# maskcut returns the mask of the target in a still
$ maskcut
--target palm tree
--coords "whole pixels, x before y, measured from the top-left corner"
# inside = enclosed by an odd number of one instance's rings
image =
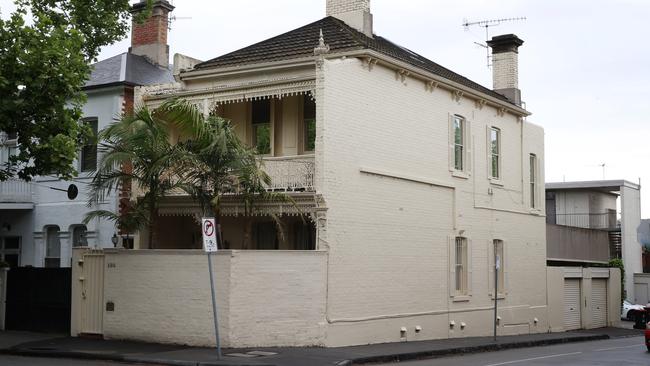
[[[206,117],[194,106],[185,101],[171,100],[151,111],[145,107],[138,109],[133,116],[126,116],[99,133],[101,157],[98,170],[91,184],[90,206],[104,199],[107,194],[114,193],[120,188],[129,192],[132,186],[142,193],[142,197],[130,200],[127,211],[120,214],[99,210],[89,212],[86,221],[96,218],[111,220],[122,230],[129,231],[148,227],[148,248],[154,248],[158,204],[168,194],[182,190],[198,201],[204,216],[213,216],[219,224],[221,198],[227,194],[234,194],[241,198],[248,214],[252,213],[256,202],[266,200],[292,201],[287,195],[267,192],[266,188],[270,185],[270,177],[262,170],[262,162],[255,150],[245,145],[238,137],[230,121],[214,115]],[[271,215],[279,227],[280,236],[283,232],[278,218]]]
[[[286,194],[268,192],[266,188],[271,185],[271,179],[263,169],[263,163],[255,149],[247,146],[239,139],[232,124],[227,120],[215,115],[211,115],[199,121],[205,126],[202,134],[197,135],[195,139],[180,143],[184,148],[186,155],[181,161],[181,187],[184,191],[197,200],[202,209],[203,216],[215,217],[217,223],[220,223],[220,205],[224,195],[233,194],[240,198],[244,204],[246,218],[249,220],[257,202],[273,200],[294,202]],[[278,226],[280,235],[283,235],[282,225],[276,215],[271,215]]]
[[[90,186],[89,206],[94,206],[108,195],[116,193],[119,188],[129,193],[133,188],[142,193],[142,197],[130,200],[127,212],[120,215],[105,211],[98,210],[90,212],[86,218],[86,222],[94,218],[108,219],[115,222],[120,229],[133,230],[136,226],[140,229],[146,225],[148,229],[148,247],[154,249],[154,238],[158,213],[158,205],[161,199],[180,187],[181,183],[176,173],[180,158],[185,155],[181,146],[177,144],[179,136],[201,136],[204,130],[201,124],[198,111],[184,103],[178,103],[172,100],[153,110],[143,107],[138,108],[133,115],[125,115],[118,121],[110,125],[99,134],[99,149],[101,156],[97,172]]]

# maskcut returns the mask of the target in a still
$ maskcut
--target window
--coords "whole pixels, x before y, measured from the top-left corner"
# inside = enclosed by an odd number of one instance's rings
[[[313,152],[315,149],[316,127],[316,105],[314,100],[306,94],[303,98],[303,111],[304,145],[304,152]]]
[[[86,247],[87,245],[87,229],[85,225],[82,225],[78,226],[74,226],[72,235],[73,239],[72,246],[75,247]]]
[[[46,231],[46,254],[45,259],[44,266],[48,268],[56,268],[60,267],[61,248],[60,239],[60,232],[58,226],[49,226]]]
[[[454,158],[454,162],[453,166],[455,170],[462,171],[464,170],[465,138],[465,121],[462,117],[454,116],[453,121],[453,132]]]
[[[498,271],[497,276],[497,292],[500,294],[505,293],[505,279],[504,273],[505,268],[503,240],[493,239],[495,269],[499,270]]]
[[[530,189],[530,208],[537,208],[536,196],[537,186],[537,158],[535,154],[530,154],[529,161],[530,171],[529,175]]]
[[[253,101],[252,106],[253,143],[259,155],[267,155],[271,153],[271,104],[269,99]]]
[[[468,270],[467,266],[468,262],[467,243],[467,239],[462,237],[455,237],[455,291],[456,295],[468,295]]]
[[[10,133],[6,135],[7,139],[4,143],[4,147],[0,156],[1,162],[3,167],[10,167],[13,165],[10,160],[12,156],[18,155],[17,138],[17,133]]]
[[[501,166],[500,161],[501,134],[500,129],[493,127],[489,131],[489,139],[490,173],[490,177],[494,179],[499,179],[500,177]]]
[[[8,263],[11,268],[19,267],[20,263],[20,237],[3,237],[0,241],[0,260]]]
[[[80,161],[80,172],[89,172],[97,170],[97,142],[98,126],[98,122],[97,118],[88,118],[84,119],[83,123],[89,127],[91,131],[91,135],[85,145],[82,147]]]

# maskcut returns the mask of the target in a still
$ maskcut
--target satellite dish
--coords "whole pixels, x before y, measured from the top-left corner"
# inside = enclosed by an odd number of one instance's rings
[[[70,184],[67,190],[67,196],[70,200],[74,200],[78,195],[78,187],[74,184]]]

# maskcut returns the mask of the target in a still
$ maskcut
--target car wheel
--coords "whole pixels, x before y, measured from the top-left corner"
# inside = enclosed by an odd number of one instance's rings
[[[647,346],[647,349],[649,353],[650,351],[650,346]]]
[[[635,311],[633,310],[629,310],[626,316],[627,320],[632,321],[636,320],[635,319]]]

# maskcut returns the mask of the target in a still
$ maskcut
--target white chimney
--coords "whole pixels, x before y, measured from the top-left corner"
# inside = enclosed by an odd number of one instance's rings
[[[492,49],[493,88],[493,90],[507,97],[512,103],[521,106],[521,93],[518,83],[518,49],[524,42],[513,34],[494,36],[491,40],[487,42]]]
[[[370,9],[370,0],[327,0],[326,11],[328,16],[333,16],[343,21],[348,25],[356,29],[365,34],[369,37],[373,37],[373,18]]]

